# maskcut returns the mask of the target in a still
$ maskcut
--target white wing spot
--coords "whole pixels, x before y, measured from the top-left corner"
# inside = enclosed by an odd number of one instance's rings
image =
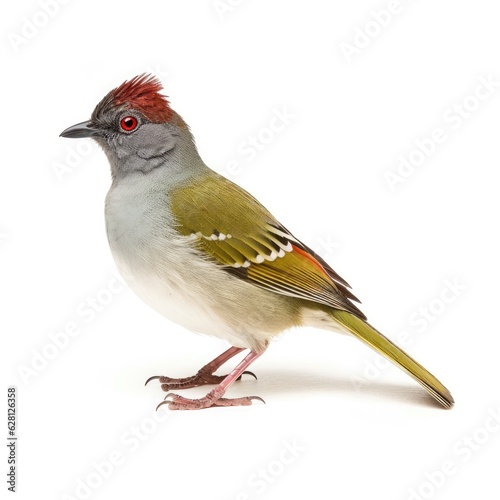
[[[276,252],[272,251],[270,255],[266,255],[264,256],[265,260],[271,261],[271,262],[275,260],[278,256],[278,254]]]
[[[191,233],[190,237],[195,237],[202,238],[206,240],[211,240],[215,241],[220,240],[224,240],[227,238],[231,238],[231,235],[227,235],[222,233],[216,234],[215,233],[208,236],[203,235],[201,231],[199,231],[195,233]]]
[[[283,231],[271,225],[267,225],[268,229],[270,232],[292,241],[299,243],[299,241],[294,237],[290,234]]]

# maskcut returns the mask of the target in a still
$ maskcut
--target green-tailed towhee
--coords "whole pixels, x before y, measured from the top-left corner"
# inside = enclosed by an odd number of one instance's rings
[[[349,285],[318,255],[295,237],[254,198],[240,187],[208,168],[198,154],[192,134],[184,121],[170,106],[157,79],[148,75],[140,75],[126,82],[106,95],[94,110],[90,120],[68,128],[60,135],[71,138],[92,137],[104,150],[111,166],[112,184],[106,199],[105,210],[107,234],[112,253],[118,268],[129,285],[145,302],[166,317],[192,331],[211,335],[227,340],[231,347],[192,377],[180,379],[157,376],[163,390],[180,389],[207,384],[219,384],[202,399],[190,399],[169,393],[163,402],[173,409],[196,409],[217,406],[249,405],[258,397],[224,398],[225,391],[266,349],[271,339],[287,329],[296,326],[309,326],[352,334],[390,360],[418,381],[443,406],[449,408],[454,402],[450,393],[435,377],[369,324],[354,302],[359,302],[349,289]],[[245,349],[251,351],[226,377],[213,374],[228,359]]]

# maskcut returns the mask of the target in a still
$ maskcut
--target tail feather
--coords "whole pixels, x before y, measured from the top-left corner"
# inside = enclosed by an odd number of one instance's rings
[[[454,401],[449,391],[442,383],[422,366],[387,338],[366,322],[350,313],[345,311],[337,310],[331,310],[330,312],[334,319],[360,340],[391,361],[411,376],[417,381],[440,403],[446,408],[452,408]]]

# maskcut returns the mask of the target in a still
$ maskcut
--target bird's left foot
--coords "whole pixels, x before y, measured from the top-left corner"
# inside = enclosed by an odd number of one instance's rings
[[[172,378],[164,376],[153,376],[148,379],[145,384],[146,385],[152,380],[158,380],[161,385],[161,389],[166,392],[173,389],[177,390],[198,387],[203,385],[218,384],[222,382],[228,375],[215,375],[212,373],[208,373],[206,370],[202,369],[195,375],[190,377],[180,378]],[[250,375],[257,379],[256,375],[253,372],[245,371],[235,380],[239,381],[245,374]]]
[[[243,350],[243,348],[231,347],[216,358],[201,368],[194,376],[182,378],[172,378],[164,376],[153,376],[148,379],[145,384],[146,385],[152,380],[159,380],[162,390],[164,391],[185,389],[210,384],[218,384],[227,378],[227,375],[214,375],[215,371],[223,365],[224,363]],[[243,374],[248,374],[257,379],[254,373],[249,371],[240,371],[234,380],[240,380]]]
[[[203,398],[195,399],[190,399],[171,393],[167,394],[164,401],[159,404],[156,409],[166,404],[170,410],[194,410],[212,407],[237,406],[250,406],[255,399],[265,403],[263,399],[257,396],[253,396],[236,398],[218,398],[213,396],[213,391]]]

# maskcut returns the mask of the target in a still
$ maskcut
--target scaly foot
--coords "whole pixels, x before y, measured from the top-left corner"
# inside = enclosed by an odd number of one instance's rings
[[[145,384],[146,385],[152,380],[159,380],[162,390],[166,392],[172,389],[180,390],[204,385],[217,384],[221,383],[228,375],[214,375],[213,373],[209,373],[202,368],[196,375],[190,377],[180,378],[172,378],[164,376],[153,376],[148,379]],[[256,375],[250,371],[245,371],[235,380],[241,380],[243,374],[247,374],[252,376],[257,379]]]
[[[265,403],[263,399],[257,396],[253,396],[236,398],[230,398],[214,397],[213,391],[202,398],[196,399],[190,399],[171,393],[167,394],[164,401],[159,404],[156,409],[163,405],[167,404],[170,410],[191,410],[202,409],[212,407],[237,406],[247,406],[252,405],[252,400],[258,400]]]

